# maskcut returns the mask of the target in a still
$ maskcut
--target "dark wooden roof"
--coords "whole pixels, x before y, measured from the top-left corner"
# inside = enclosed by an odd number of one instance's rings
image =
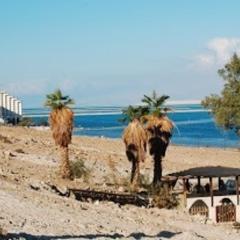
[[[240,176],[240,169],[238,168],[233,168],[218,166],[207,166],[205,167],[201,167],[193,168],[186,170],[169,174],[169,176],[183,177],[187,178],[202,177],[227,177]]]

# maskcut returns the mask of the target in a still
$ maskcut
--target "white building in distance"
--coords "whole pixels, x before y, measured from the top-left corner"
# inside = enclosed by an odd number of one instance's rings
[[[3,91],[0,91],[0,123],[8,123],[17,124],[20,120],[22,116],[22,102],[16,98],[10,95]]]

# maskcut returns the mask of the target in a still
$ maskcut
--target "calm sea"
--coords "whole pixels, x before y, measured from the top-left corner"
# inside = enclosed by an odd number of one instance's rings
[[[209,113],[198,104],[189,104],[187,105],[179,105],[169,106],[175,111],[169,113],[169,117],[173,120],[176,126],[172,139],[172,143],[179,145],[219,147],[240,147],[240,140],[233,131],[226,131],[218,127]],[[75,114],[74,127],[75,125],[74,133],[75,135],[98,136],[102,136],[110,138],[120,138],[125,127],[119,120],[121,117],[121,111],[123,107],[83,107],[74,109]],[[24,109],[24,116],[31,117],[34,122],[38,124],[48,120],[48,115],[49,111],[46,109],[39,108],[37,109]]]

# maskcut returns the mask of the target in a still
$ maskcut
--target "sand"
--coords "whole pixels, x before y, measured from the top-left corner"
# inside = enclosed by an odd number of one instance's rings
[[[49,184],[54,184],[64,191],[66,187],[91,188],[102,190],[114,190],[123,191],[127,190],[126,182],[128,182],[131,167],[125,156],[123,142],[119,139],[109,139],[93,137],[74,137],[70,149],[70,156],[71,162],[81,158],[88,170],[87,176],[73,181],[60,180],[57,174],[58,166],[58,150],[55,146],[48,129],[34,129],[19,127],[6,127],[0,126],[0,226],[9,234],[4,239],[20,239],[61,239],[169,239],[173,240],[228,239],[239,239],[240,235],[229,224],[217,225],[211,223],[198,216],[190,216],[185,209],[180,208],[172,210],[139,207],[128,205],[122,206],[109,202],[98,202],[90,203],[77,201],[73,198],[59,196],[49,188]],[[236,149],[194,148],[170,145],[163,163],[164,174],[198,166],[219,166],[240,167],[240,151]],[[152,180],[152,161],[149,155],[141,167],[141,173],[148,182]]]

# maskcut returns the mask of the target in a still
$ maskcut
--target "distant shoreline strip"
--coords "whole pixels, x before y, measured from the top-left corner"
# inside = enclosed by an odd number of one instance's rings
[[[121,112],[103,112],[87,113],[88,112],[84,113],[79,113],[75,112],[74,115],[77,116],[92,116],[109,115],[120,115],[123,113]],[[209,110],[199,109],[196,109],[192,110],[176,110],[168,113],[186,113],[203,112],[210,112]],[[23,117],[48,117],[49,113],[39,114],[25,114],[27,113],[23,114]]]

